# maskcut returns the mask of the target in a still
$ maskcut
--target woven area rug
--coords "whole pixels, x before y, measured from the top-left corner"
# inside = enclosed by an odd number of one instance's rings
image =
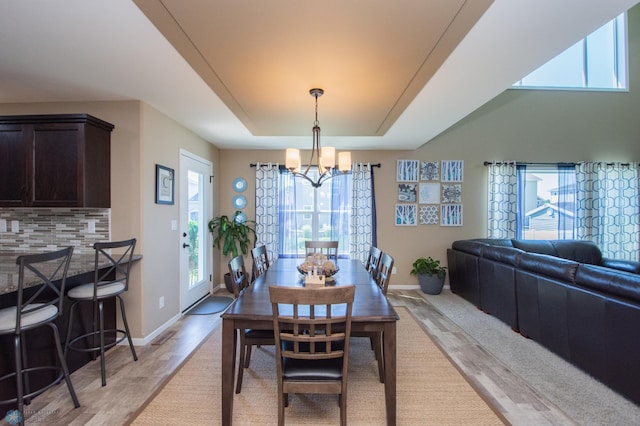
[[[401,318],[397,325],[397,425],[503,425],[503,419],[480,396],[436,345],[407,309],[396,308]],[[137,425],[215,425],[221,423],[221,355],[220,351],[221,327],[218,327],[201,345],[155,396],[143,407],[131,424]],[[274,347],[261,347],[253,350],[250,368],[245,369],[242,392],[234,396],[233,422],[237,425],[277,425],[277,400]],[[348,425],[385,425],[384,385],[379,382],[376,362],[367,339],[353,338],[351,346],[349,363],[348,407]],[[287,425],[339,425],[339,409],[336,395],[289,395],[289,405],[285,410],[285,420]]]

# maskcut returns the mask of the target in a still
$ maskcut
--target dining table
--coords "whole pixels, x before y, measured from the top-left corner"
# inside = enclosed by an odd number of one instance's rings
[[[297,258],[280,258],[269,266],[266,272],[260,276],[236,298],[222,315],[221,370],[222,425],[232,425],[233,413],[234,385],[238,336],[238,330],[257,329],[273,330],[273,315],[269,295],[269,287],[273,285],[305,287],[304,276],[298,272],[297,266],[304,260]],[[382,346],[384,374],[384,389],[387,425],[396,425],[396,323],[399,319],[398,314],[364,266],[361,261],[353,259],[337,259],[338,272],[324,283],[328,286],[355,285],[356,290],[352,310],[352,332],[382,332],[383,340]]]

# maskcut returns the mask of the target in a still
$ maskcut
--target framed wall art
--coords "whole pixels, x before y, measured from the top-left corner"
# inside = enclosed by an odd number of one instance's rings
[[[174,169],[169,168],[158,164],[156,164],[156,197],[155,202],[158,204],[174,205]]]
[[[441,182],[463,182],[463,169],[464,163],[462,160],[450,161],[443,160],[441,170]]]
[[[463,226],[463,206],[460,204],[441,204],[441,226]]]
[[[398,201],[403,202],[417,202],[417,184],[413,183],[403,183],[398,185]]]
[[[417,218],[418,212],[416,204],[396,204],[395,209],[395,224],[398,226],[417,226]]]
[[[419,175],[420,161],[416,160],[397,160],[397,182],[417,182]]]

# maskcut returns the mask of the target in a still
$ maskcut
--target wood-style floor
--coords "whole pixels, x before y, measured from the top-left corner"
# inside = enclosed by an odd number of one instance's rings
[[[219,314],[209,315],[187,315],[147,346],[137,348],[139,360],[135,363],[127,346],[120,346],[107,353],[107,387],[101,387],[99,361],[93,362],[72,374],[72,380],[81,404],[80,408],[74,409],[65,385],[57,386],[35,399],[27,408],[28,424],[71,425],[115,425],[126,424],[139,409],[160,387],[208,334],[221,322]],[[563,413],[511,372],[448,319],[433,308],[420,291],[389,291],[389,297],[394,305],[405,306],[428,328],[434,338],[461,371],[472,377],[472,384],[487,400],[496,402],[505,418],[514,424],[543,424],[562,425],[575,423]],[[508,395],[518,394],[518,401],[514,403]],[[521,338],[514,332],[514,338]]]

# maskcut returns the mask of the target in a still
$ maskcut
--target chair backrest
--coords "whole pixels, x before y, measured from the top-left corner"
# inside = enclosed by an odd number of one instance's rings
[[[136,238],[118,241],[104,242],[94,243],[95,259],[94,294],[93,299],[97,299],[98,288],[116,283],[120,283],[124,284],[124,291],[128,290],[129,279],[132,262],[131,261],[134,253],[136,242]]]
[[[232,286],[235,299],[239,296],[242,291],[250,285],[249,279],[245,268],[244,259],[242,255],[238,255],[232,259],[228,262],[228,266],[229,272],[231,276]]]
[[[16,312],[16,326],[15,333],[20,334],[22,316],[28,314],[34,314],[38,311],[54,306],[58,311],[58,315],[61,314],[67,275],[74,247],[67,248],[51,252],[17,256],[16,263],[19,268],[19,273]],[[29,292],[25,294],[25,288],[29,288]],[[42,323],[38,323],[31,326],[35,327]]]
[[[338,254],[338,241],[311,241],[307,240],[305,243],[305,249],[306,257],[315,253],[321,253],[327,256],[328,260],[329,259],[337,260]]]
[[[272,306],[276,344],[278,377],[279,381],[282,373],[282,362],[283,358],[310,360],[318,360],[336,358],[343,358],[343,376],[346,377],[349,343],[351,332],[351,316],[355,290],[355,285],[345,286],[310,288],[278,286],[272,285],[269,290]]]
[[[382,251],[378,248],[374,246],[371,246],[367,260],[365,264],[365,267],[369,273],[371,277],[376,277],[378,271],[380,260],[382,255]]]
[[[386,295],[390,279],[392,272],[394,261],[393,257],[386,253],[382,253],[379,266],[377,275],[375,279],[376,282],[381,289],[384,295]]]
[[[253,279],[254,279],[265,273],[269,266],[269,262],[267,253],[265,245],[261,245],[252,249],[251,253],[253,260]]]

